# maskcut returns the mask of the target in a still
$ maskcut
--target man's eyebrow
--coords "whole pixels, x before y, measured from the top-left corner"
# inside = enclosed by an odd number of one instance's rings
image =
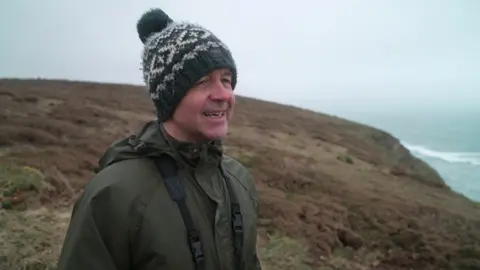
[[[231,76],[234,74],[230,71],[224,71],[222,75],[223,76],[228,75],[226,76]]]

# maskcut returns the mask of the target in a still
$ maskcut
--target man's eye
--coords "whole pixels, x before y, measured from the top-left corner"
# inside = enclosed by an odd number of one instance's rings
[[[195,84],[197,85],[200,85],[206,83],[207,81],[208,80],[204,79],[199,81]]]

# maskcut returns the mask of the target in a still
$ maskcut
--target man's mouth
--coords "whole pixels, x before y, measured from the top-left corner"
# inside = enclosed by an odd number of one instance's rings
[[[203,115],[211,118],[220,118],[224,116],[225,115],[225,111],[221,111],[223,112],[204,112]]]

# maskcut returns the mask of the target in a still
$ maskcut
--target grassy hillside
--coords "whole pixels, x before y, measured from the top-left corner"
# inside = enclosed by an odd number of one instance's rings
[[[414,157],[393,137],[385,132],[339,118],[272,103],[240,97],[229,137],[226,141],[226,151],[252,170],[261,196],[260,214],[261,222],[259,241],[262,262],[266,269],[480,269],[480,206],[453,192],[446,186],[438,174],[427,165]],[[41,80],[0,80],[0,198],[3,207],[0,211],[0,269],[53,269],[69,218],[72,203],[85,183],[92,177],[100,155],[112,141],[135,132],[147,121],[153,119],[153,106],[144,90],[136,86]]]

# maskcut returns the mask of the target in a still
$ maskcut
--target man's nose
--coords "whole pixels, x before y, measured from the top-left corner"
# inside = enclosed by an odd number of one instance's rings
[[[231,89],[232,88],[227,87],[220,81],[218,82],[216,82],[213,87],[214,88],[210,96],[212,100],[227,101],[232,98],[233,92]]]

